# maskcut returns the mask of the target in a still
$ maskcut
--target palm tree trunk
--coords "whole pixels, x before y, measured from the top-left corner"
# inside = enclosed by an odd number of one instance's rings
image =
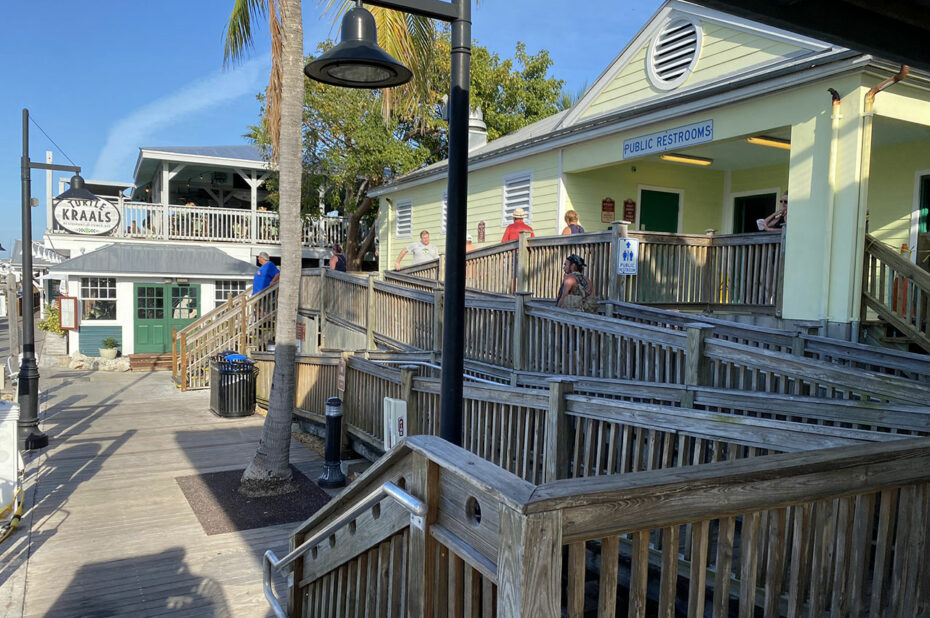
[[[281,122],[279,152],[280,196],[279,207],[282,257],[275,337],[275,362],[268,410],[257,452],[242,477],[243,488],[248,491],[249,486],[264,485],[266,490],[272,490],[275,485],[286,486],[291,477],[289,465],[289,450],[291,435],[291,420],[295,401],[296,325],[301,265],[300,197],[301,193],[301,126],[303,106],[303,39],[300,0],[279,0],[271,3],[271,9],[276,4],[281,16],[282,36],[282,61]]]

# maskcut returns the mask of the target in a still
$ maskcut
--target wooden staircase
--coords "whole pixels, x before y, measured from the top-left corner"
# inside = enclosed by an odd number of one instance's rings
[[[133,354],[129,355],[130,367],[130,371],[135,372],[162,371],[172,371],[172,353],[159,354],[154,352],[149,354]]]
[[[862,302],[863,314],[867,310],[874,311],[878,318],[894,331],[885,333],[884,338],[892,337],[892,341],[883,341],[904,349],[918,349],[930,353],[930,274],[899,255],[871,235],[866,235],[866,241],[862,291]]]

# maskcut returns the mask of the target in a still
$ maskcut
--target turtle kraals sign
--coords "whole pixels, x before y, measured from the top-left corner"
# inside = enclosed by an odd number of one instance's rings
[[[56,227],[63,228],[69,232],[76,234],[89,235],[104,235],[108,234],[117,228],[120,222],[119,210],[112,204],[100,198],[95,200],[71,199],[58,200],[53,206],[53,216]]]

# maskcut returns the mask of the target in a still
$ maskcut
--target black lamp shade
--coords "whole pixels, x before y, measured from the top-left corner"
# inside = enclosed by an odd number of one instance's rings
[[[378,46],[376,24],[370,12],[363,8],[357,7],[347,12],[342,23],[340,43],[305,66],[304,72],[309,78],[328,84],[345,87],[375,89],[402,85],[412,79],[412,72]]]
[[[55,199],[60,200],[70,199],[71,200],[87,200],[94,201],[98,200],[97,196],[85,188],[84,184],[84,180],[79,174],[75,174],[70,181],[70,188],[66,191],[55,198]]]

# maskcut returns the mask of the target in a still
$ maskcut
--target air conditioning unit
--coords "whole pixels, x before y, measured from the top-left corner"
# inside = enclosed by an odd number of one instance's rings
[[[385,451],[390,450],[407,435],[407,412],[405,400],[385,397],[383,401],[384,431],[384,447]]]

